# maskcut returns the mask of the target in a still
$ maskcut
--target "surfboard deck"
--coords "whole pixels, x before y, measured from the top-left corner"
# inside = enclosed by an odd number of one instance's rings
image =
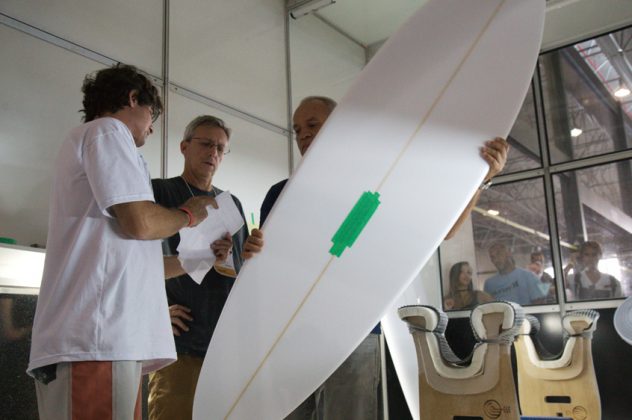
[[[198,382],[194,407],[194,419],[281,419],[289,413],[336,369],[370,331],[388,307],[417,274],[451,227],[486,173],[487,165],[479,156],[479,146],[495,136],[506,136],[519,110],[533,72],[541,38],[545,1],[499,0],[430,0],[384,45],[360,75],[329,118],[285,188],[265,224],[265,249],[242,268],[215,330]],[[368,220],[366,211],[354,212],[363,195],[376,207]],[[346,219],[351,230],[336,235]]]

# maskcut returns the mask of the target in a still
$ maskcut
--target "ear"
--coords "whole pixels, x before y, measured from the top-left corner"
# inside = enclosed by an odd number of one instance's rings
[[[129,92],[129,106],[133,108],[138,105],[138,89],[137,91],[136,89]]]
[[[182,140],[180,144],[180,150],[183,155],[186,149],[190,144],[191,143],[185,140]]]

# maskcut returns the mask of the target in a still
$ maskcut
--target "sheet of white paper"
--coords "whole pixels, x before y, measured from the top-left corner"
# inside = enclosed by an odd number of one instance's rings
[[[200,284],[206,274],[214,264],[216,258],[210,248],[210,244],[227,233],[234,234],[240,229],[244,222],[242,217],[231,196],[229,191],[225,191],[215,197],[218,207],[217,209],[207,206],[208,216],[204,221],[194,228],[185,228],[180,231],[180,242],[178,248],[178,257],[185,271],[191,276],[193,280]]]

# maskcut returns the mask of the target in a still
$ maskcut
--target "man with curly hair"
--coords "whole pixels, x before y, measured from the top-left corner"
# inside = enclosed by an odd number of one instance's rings
[[[87,76],[83,84],[85,123],[72,130],[60,149],[56,162],[51,195],[47,251],[42,283],[35,316],[28,372],[35,378],[40,419],[81,419],[140,418],[140,392],[141,376],[173,362],[176,358],[164,288],[164,276],[160,238],[170,237],[184,227],[194,226],[207,217],[206,206],[215,202],[211,197],[193,197],[177,208],[169,209],[155,204],[147,166],[138,150],[153,131],[152,124],[162,111],[162,103],[156,87],[132,66],[118,65]]]

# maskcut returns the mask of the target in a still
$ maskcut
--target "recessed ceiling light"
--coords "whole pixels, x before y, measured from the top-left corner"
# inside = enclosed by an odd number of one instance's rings
[[[621,98],[628,96],[631,92],[628,88],[624,87],[621,87],[615,91],[614,94],[616,97]]]
[[[498,216],[500,212],[498,210],[490,209],[486,211],[488,212],[487,213],[492,216]]]
[[[573,137],[577,137],[583,133],[583,131],[579,128],[573,128],[572,130],[571,128],[570,135]]]

